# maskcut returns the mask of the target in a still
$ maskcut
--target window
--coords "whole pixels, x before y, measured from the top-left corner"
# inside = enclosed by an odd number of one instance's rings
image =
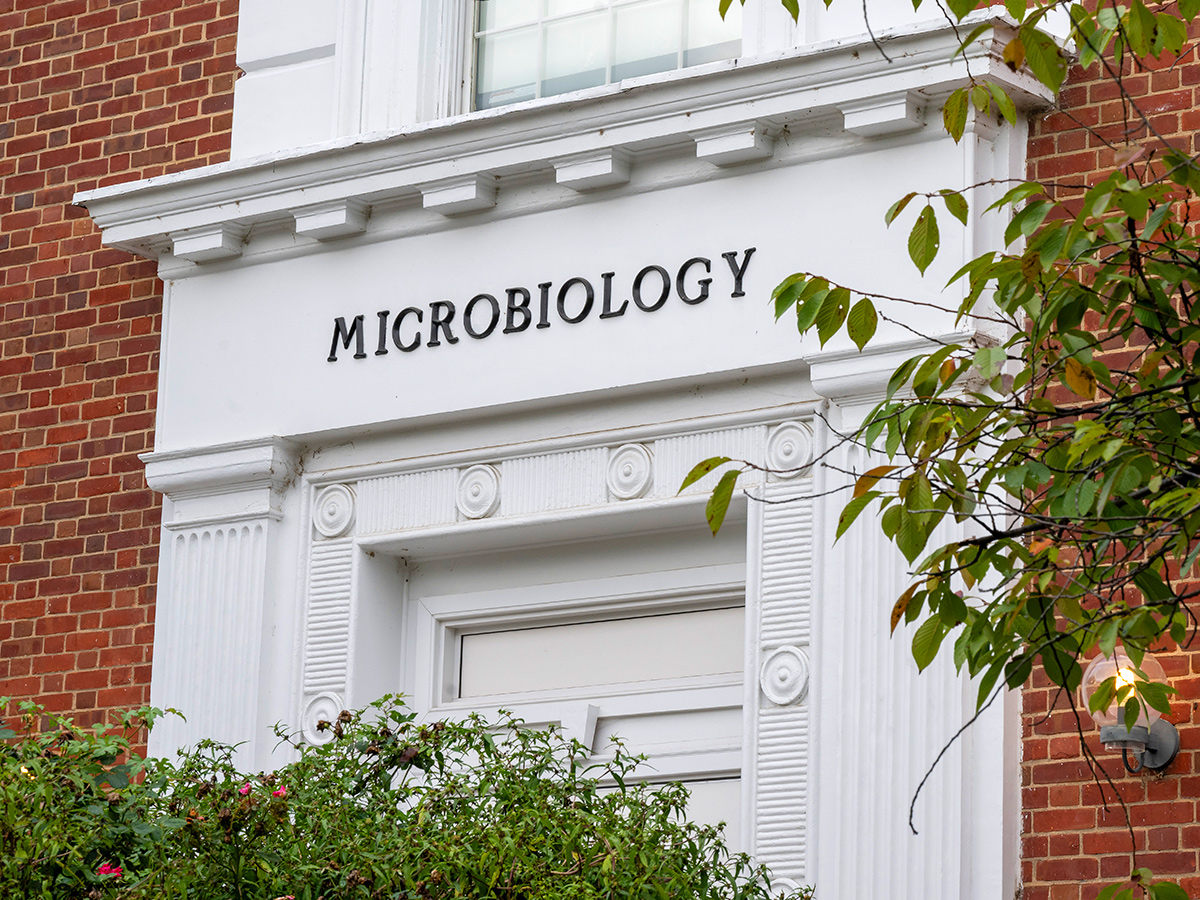
[[[688,813],[699,822],[726,821],[732,845],[740,846],[745,646],[745,529],[736,521],[714,539],[706,529],[691,528],[477,552],[407,559],[407,627],[411,650],[409,675],[401,683],[419,712],[430,717],[458,717],[477,710],[490,717],[505,708],[533,726],[554,725],[601,756],[615,735],[649,760],[634,777],[687,782],[693,794]]]
[[[738,57],[742,49],[741,4],[733,3],[723,21],[714,0],[478,0],[476,28],[475,107],[482,109],[598,86],[640,76]]]

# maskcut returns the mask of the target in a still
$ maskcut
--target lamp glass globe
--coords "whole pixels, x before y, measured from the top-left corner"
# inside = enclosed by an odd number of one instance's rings
[[[1107,708],[1091,712],[1089,704],[1092,696],[1104,681],[1115,676],[1118,681],[1118,689],[1124,684],[1142,681],[1166,683],[1166,676],[1162,666],[1149,654],[1144,655],[1141,666],[1136,668],[1122,647],[1117,647],[1111,657],[1099,656],[1093,659],[1084,672],[1079,690],[1080,702],[1099,727],[1123,724],[1122,706],[1115,697]],[[1143,704],[1136,724],[1147,728],[1161,717],[1161,713]],[[1137,672],[1139,667],[1145,678]]]

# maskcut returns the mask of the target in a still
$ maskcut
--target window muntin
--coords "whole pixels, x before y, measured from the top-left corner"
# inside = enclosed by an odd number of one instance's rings
[[[718,60],[735,58],[741,54],[741,4],[734,3],[722,21],[715,0],[479,0],[475,37],[475,108],[482,109],[573,91]]]

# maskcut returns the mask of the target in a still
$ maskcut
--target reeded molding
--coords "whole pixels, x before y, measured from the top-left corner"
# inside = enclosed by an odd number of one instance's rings
[[[625,180],[625,154],[654,153],[697,154],[718,166],[766,158],[774,136],[787,128],[802,132],[806,122],[840,123],[847,137],[868,146],[874,135],[920,127],[925,107],[937,108],[950,91],[973,78],[1002,83],[1025,109],[1047,105],[1052,96],[1026,73],[1012,73],[999,56],[1011,28],[1003,17],[994,17],[995,32],[955,57],[961,34],[938,20],[880,33],[878,46],[866,38],[810,45],[776,56],[716,63],[638,81],[443,119],[394,132],[375,133],[84,192],[74,197],[101,227],[106,245],[170,263],[171,277],[183,277],[216,262],[254,254],[239,238],[260,228],[290,230],[299,247],[336,236],[351,240],[360,227],[370,233],[369,207],[379,203],[397,204],[419,215],[425,206],[453,216],[493,215],[494,192],[527,191],[540,183],[539,172],[552,184],[562,160],[610,156],[618,162],[600,175],[582,173],[575,187],[588,189]],[[645,190],[632,184],[615,189]]]

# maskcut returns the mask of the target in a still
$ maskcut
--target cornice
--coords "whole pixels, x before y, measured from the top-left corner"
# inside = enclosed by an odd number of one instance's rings
[[[160,261],[172,277],[184,277],[213,262],[247,256],[247,238],[255,227],[289,231],[301,246],[351,238],[371,230],[371,208],[383,202],[448,221],[492,211],[498,193],[531,185],[537,172],[573,191],[625,190],[632,158],[645,151],[685,153],[720,168],[769,158],[776,135],[814,120],[840,120],[843,135],[861,143],[924,128],[924,113],[970,77],[1002,83],[1026,109],[1048,104],[1051,95],[1025,73],[1012,73],[999,57],[1010,23],[994,16],[995,31],[953,58],[961,36],[942,21],[882,33],[878,43],[865,39],[809,46],[773,57],[717,63],[573,94],[472,113],[388,133],[379,133],[82,192],[75,197],[102,229],[104,243]]]
[[[248,489],[266,489],[275,494],[283,491],[299,473],[299,447],[290,441],[275,437],[216,446],[199,450],[142,453],[139,457],[145,464],[147,482],[151,488],[176,500],[228,493],[232,491]]]

